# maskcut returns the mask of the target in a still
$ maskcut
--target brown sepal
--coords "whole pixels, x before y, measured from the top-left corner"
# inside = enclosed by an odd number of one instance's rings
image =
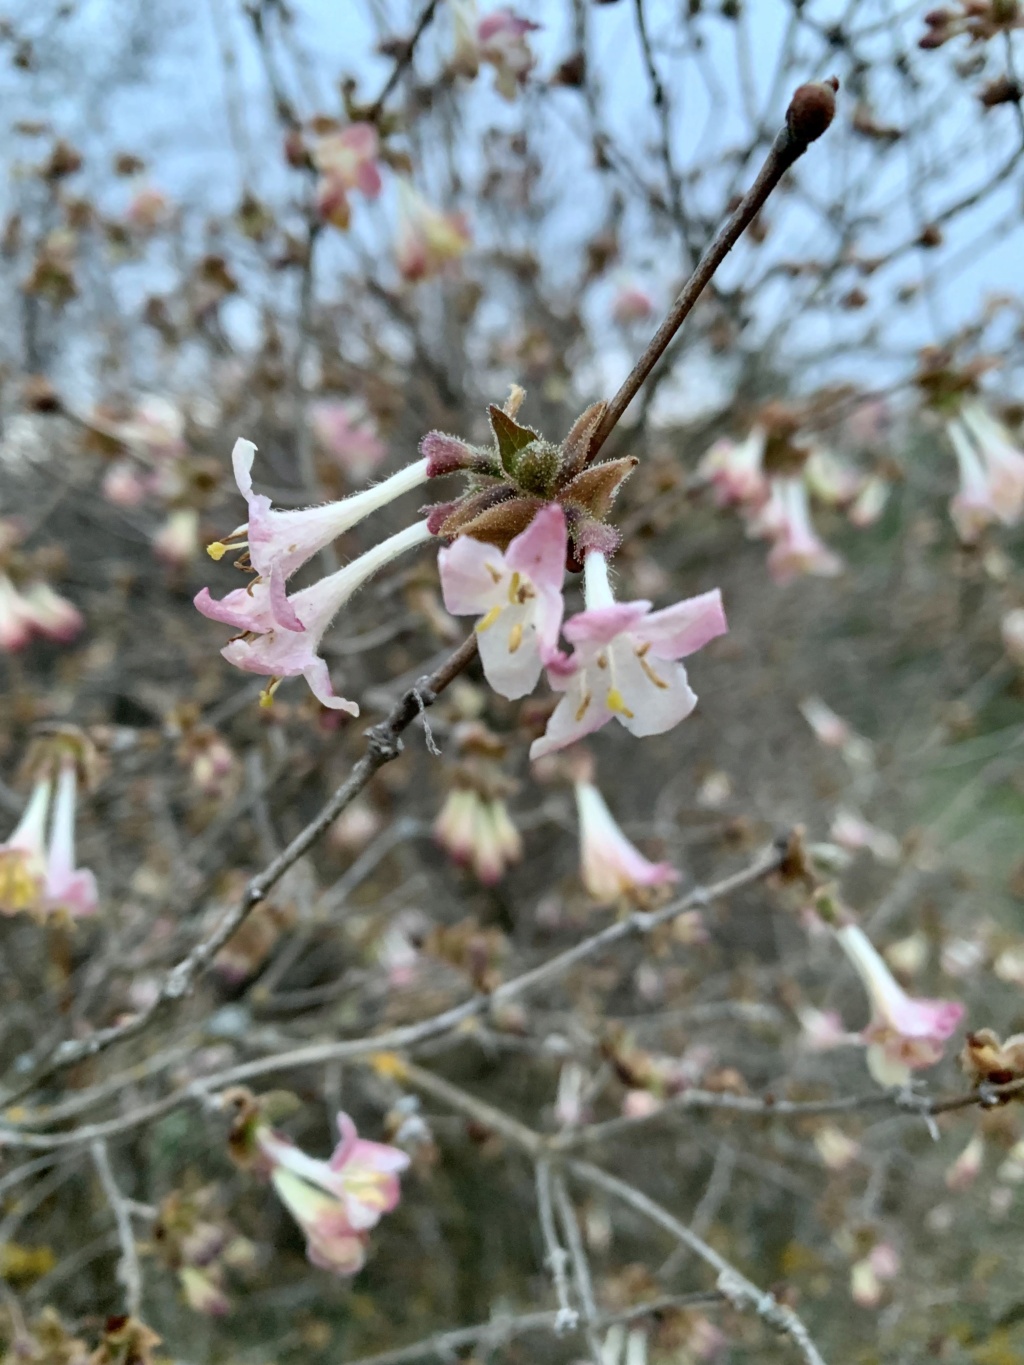
[[[544,500],[537,498],[513,498],[483,511],[460,527],[458,534],[468,535],[504,550],[515,537],[525,530],[541,507],[545,505]],[[441,534],[447,536],[453,534],[445,525]]]
[[[560,501],[577,505],[599,520],[603,519],[610,510],[622,484],[639,462],[637,458],[630,456],[600,463],[582,471],[561,490]]]
[[[451,510],[441,520],[433,514],[442,512],[445,504],[440,504],[431,510],[430,528],[433,534],[447,538],[451,538],[461,534],[465,526],[483,512],[502,502],[514,497],[514,491],[506,485],[493,485],[477,492],[468,494],[450,505]]]
[[[558,483],[562,487],[587,467],[591,441],[607,409],[607,403],[603,400],[588,407],[576,420],[561,444],[561,467]]]

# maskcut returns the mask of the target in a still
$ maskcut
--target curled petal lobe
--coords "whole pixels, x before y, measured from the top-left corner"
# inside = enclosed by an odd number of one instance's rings
[[[599,902],[610,903],[624,896],[642,899],[645,891],[678,881],[679,873],[668,863],[653,863],[644,857],[626,837],[610,812],[599,789],[590,782],[578,782],[575,790],[580,826],[580,860],[581,878],[588,892]]]
[[[728,632],[720,590],[715,590],[651,613],[637,629],[638,638],[651,645],[651,653],[662,659],[677,659],[686,657],[698,651],[713,639]]]

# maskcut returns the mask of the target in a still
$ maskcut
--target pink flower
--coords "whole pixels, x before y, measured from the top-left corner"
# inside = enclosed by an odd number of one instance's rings
[[[170,206],[166,196],[158,189],[152,186],[143,186],[136,191],[128,206],[126,217],[131,226],[144,233],[153,231],[162,225],[168,217]]]
[[[830,838],[841,847],[851,852],[867,849],[882,863],[895,863],[899,861],[901,851],[899,841],[890,833],[872,825],[854,812],[847,809],[840,809],[835,814],[830,829]]]
[[[130,460],[119,460],[108,468],[103,478],[102,487],[103,496],[112,504],[123,507],[137,507],[144,501],[150,490],[146,480]]]
[[[718,506],[758,507],[767,499],[769,490],[768,481],[762,469],[766,443],[766,434],[763,428],[754,427],[742,443],[724,437],[715,442],[699,463],[697,473],[712,486]]]
[[[625,326],[646,321],[651,318],[654,312],[654,304],[649,294],[637,286],[626,285],[619,289],[612,306],[612,316],[618,326]]]
[[[811,1006],[799,1005],[796,1011],[801,1028],[800,1044],[805,1050],[813,1052],[828,1051],[838,1047],[861,1044],[862,1040],[859,1034],[851,1033],[845,1029],[840,1015],[835,1011],[821,1011]]]
[[[387,453],[387,448],[378,436],[368,415],[355,403],[343,401],[327,401],[314,404],[311,414],[313,429],[322,446],[355,483],[363,482],[383,460]]]
[[[196,508],[184,507],[171,510],[162,526],[158,529],[153,538],[153,547],[159,559],[172,568],[181,568],[186,566],[198,556],[200,551],[200,533],[199,514]]]
[[[22,610],[27,623],[32,630],[48,638],[63,642],[71,641],[85,625],[81,614],[70,602],[59,594],[46,582],[37,580],[24,589],[21,595]]]
[[[967,1189],[973,1184],[983,1167],[985,1152],[985,1141],[983,1133],[978,1130],[945,1173],[944,1181],[948,1189],[955,1192],[961,1192]]]
[[[266,588],[266,596],[273,621],[286,630],[300,632],[305,628],[286,596],[285,585],[290,576],[328,544],[376,510],[423,483],[428,476],[428,460],[421,459],[364,492],[322,506],[295,510],[272,510],[270,498],[253,492],[251,471],[256,450],[254,443],[239,439],[233,449],[232,460],[237,486],[248,504],[248,520],[223,541],[212,542],[207,552],[218,561],[228,550],[247,549],[249,561]],[[213,619],[229,620],[228,616],[217,616],[209,608],[216,606],[205,589],[195,604]],[[223,605],[239,597],[236,591],[223,600]]]
[[[52,778],[48,776],[38,781],[19,825],[6,843],[0,846],[0,913],[13,914],[23,911],[44,915],[63,912],[76,919],[95,914],[98,903],[96,882],[91,870],[75,868],[74,825],[75,821],[76,775],[74,761],[65,761],[60,766],[54,798]],[[48,845],[46,841],[46,826],[53,796],[53,802]]]
[[[184,438],[185,424],[182,412],[172,401],[157,395],[145,395],[140,399],[132,413],[126,418],[112,420],[101,412],[94,412],[88,423],[101,432],[112,437],[147,459],[175,460],[188,451]]]
[[[534,691],[544,665],[556,650],[564,608],[562,593],[567,539],[565,516],[559,504],[542,507],[525,531],[515,537],[504,552],[489,544],[462,535],[439,553],[438,562],[445,608],[454,615],[479,615],[476,628],[481,662],[488,682],[500,696],[515,700]]]
[[[536,61],[527,41],[527,34],[538,29],[539,25],[517,15],[510,9],[500,8],[481,17],[477,27],[477,37],[480,59],[492,65],[495,71],[495,82],[498,92],[507,100],[513,100],[519,86],[524,84]]]
[[[974,543],[986,526],[994,522],[1015,525],[1024,513],[1024,453],[1015,447],[1009,431],[993,418],[978,403],[966,403],[959,416],[947,422],[947,431],[954,448],[959,466],[961,485],[951,504],[950,511],[959,537],[966,544]]]
[[[449,263],[460,258],[471,244],[471,235],[463,213],[444,213],[433,206],[407,181],[399,179],[399,224],[396,242],[396,257],[399,270],[405,280],[416,282],[437,274]]]
[[[895,980],[886,964],[859,926],[849,923],[836,931],[837,938],[861,978],[872,1004],[872,1016],[861,1036],[868,1049],[868,1068],[879,1084],[889,1086],[907,1084],[913,1070],[934,1065],[942,1058],[945,1043],[955,1031],[964,1015],[964,1006],[958,1002],[913,998],[907,995]]]
[[[594,899],[603,904],[611,904],[623,898],[642,900],[651,889],[679,881],[679,873],[668,862],[654,863],[645,858],[625,836],[612,815],[599,789],[588,781],[579,781],[575,785],[580,832],[580,873],[585,888]]]
[[[1006,652],[1012,661],[1020,666],[1024,666],[1024,608],[1017,608],[1008,612],[1003,618],[1001,624],[1001,631],[1002,639]]]
[[[834,576],[842,571],[842,562],[818,537],[811,523],[806,483],[800,475],[771,478],[769,500],[750,524],[750,534],[767,536],[773,543],[768,558],[768,567],[776,583],[783,586],[801,575]]]
[[[832,710],[825,702],[816,696],[812,696],[805,699],[799,703],[799,709],[819,741],[827,747],[844,749],[853,737],[854,733],[849,723]]]
[[[530,757],[534,759],[567,746],[615,718],[637,737],[664,733],[692,712],[697,699],[688,684],[685,668],[678,662],[728,630],[718,589],[652,613],[650,601],[615,602],[611,589],[605,555],[595,551],[585,558],[585,610],[566,623],[564,634],[575,647],[572,657],[556,654],[548,663],[548,677],[553,689],[565,693],[548,723],[546,734],[531,745]]]
[[[409,1157],[397,1148],[359,1138],[350,1116],[339,1112],[338,1123],[342,1138],[328,1162],[311,1158],[288,1139],[264,1126],[259,1127],[254,1136],[260,1152],[270,1167],[270,1178],[279,1196],[298,1223],[307,1239],[307,1253],[311,1263],[340,1275],[354,1275],[365,1263],[367,1235],[383,1214],[394,1210],[400,1198],[399,1174],[409,1166]]]
[[[881,1302],[885,1283],[893,1279],[900,1271],[900,1256],[889,1243],[877,1243],[866,1256],[851,1267],[851,1297],[861,1307],[874,1308]]]
[[[328,134],[318,139],[312,150],[312,160],[321,177],[317,187],[317,204],[322,217],[343,230],[348,227],[350,214],[347,192],[356,188],[370,199],[378,197],[382,187],[381,175],[377,164],[379,141],[376,128],[368,122],[356,122],[338,132]]]
[[[324,706],[358,716],[358,704],[335,695],[326,662],[318,656],[321,639],[336,615],[364,582],[399,555],[431,539],[426,522],[420,522],[382,542],[346,566],[286,599],[274,603],[266,578],[232,592],[217,602],[204,587],[193,601],[198,610],[211,619],[221,621],[241,629],[244,634],[230,641],[220,652],[227,661],[245,672],[268,675],[272,680],[260,699],[267,706],[281,678],[304,676],[313,693]],[[282,614],[297,623],[294,628],[280,625]],[[285,568],[289,562],[284,551]]]
[[[27,646],[32,635],[26,601],[8,576],[0,571],[0,649],[9,652],[15,652]]]

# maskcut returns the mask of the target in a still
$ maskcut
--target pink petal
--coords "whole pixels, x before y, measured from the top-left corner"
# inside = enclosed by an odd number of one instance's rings
[[[600,645],[608,644],[617,636],[625,632],[634,630],[650,611],[651,603],[642,599],[589,609],[576,615],[566,622],[564,632],[567,639],[574,643]]]
[[[652,613],[637,626],[634,633],[642,641],[650,644],[652,654],[661,659],[673,660],[686,657],[700,649],[711,640],[726,633],[728,628],[724,612],[720,590],[716,589]]]
[[[245,588],[235,589],[222,599],[213,599],[208,587],[203,587],[195,597],[193,603],[197,610],[209,619],[223,623],[243,631],[250,631],[260,634],[273,628],[274,623],[269,594],[265,584],[256,582],[251,591]]]
[[[437,558],[445,607],[453,615],[485,614],[494,601],[495,582],[487,566],[491,565],[503,575],[505,567],[503,554],[493,546],[466,536],[461,536],[449,547],[441,549]]]
[[[505,554],[507,567],[526,575],[537,589],[548,588],[561,595],[564,578],[567,538],[565,515],[560,505],[555,502],[542,508],[523,532],[512,540]]]

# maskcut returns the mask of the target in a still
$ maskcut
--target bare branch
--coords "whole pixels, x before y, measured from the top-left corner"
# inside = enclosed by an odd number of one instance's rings
[[[118,1277],[125,1291],[125,1310],[129,1317],[137,1317],[141,1308],[142,1285],[141,1265],[131,1223],[128,1204],[118,1186],[110,1164],[106,1144],[102,1139],[95,1139],[90,1146],[91,1156],[108,1202],[115,1219],[121,1255],[118,1271]]]

